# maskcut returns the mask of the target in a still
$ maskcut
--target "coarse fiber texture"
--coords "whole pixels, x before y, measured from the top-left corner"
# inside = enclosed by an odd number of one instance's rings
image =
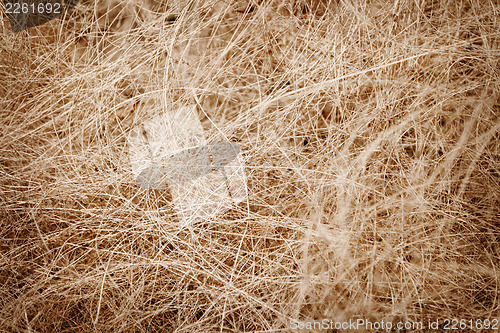
[[[0,23],[0,330],[15,332],[162,332],[288,332],[293,321],[365,319],[375,321],[423,321],[448,318],[498,320],[500,279],[500,4],[493,0],[419,0],[379,1],[356,0],[214,1],[82,1],[62,17],[26,31],[12,33],[5,15]],[[180,229],[169,189],[142,189],[135,184],[128,157],[126,139],[135,125],[185,105],[196,105],[208,142],[234,142],[239,145],[248,183],[248,199],[225,213]]]

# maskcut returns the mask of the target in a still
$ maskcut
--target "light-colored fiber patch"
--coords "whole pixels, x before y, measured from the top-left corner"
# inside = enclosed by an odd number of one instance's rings
[[[498,1],[403,0],[393,1],[344,0],[224,1],[82,1],[66,15],[30,30],[12,34],[5,15],[0,24],[0,308],[0,328],[15,332],[289,332],[293,321],[304,323],[323,319],[342,322],[360,318],[373,322],[424,322],[456,318],[467,323],[499,319],[500,261],[500,101],[500,9]],[[212,171],[186,157],[198,151],[206,162],[208,149],[223,150],[238,146],[238,157],[221,159]],[[184,160],[190,171],[177,168],[166,176],[160,156],[179,148],[171,164]],[[206,216],[186,229],[179,222],[182,214]],[[174,116],[188,104],[196,114],[194,120]],[[185,187],[165,183],[163,176],[183,180]],[[131,165],[130,140],[140,148]],[[141,129],[153,128],[153,147]],[[166,125],[166,120],[182,124],[175,129]]]

